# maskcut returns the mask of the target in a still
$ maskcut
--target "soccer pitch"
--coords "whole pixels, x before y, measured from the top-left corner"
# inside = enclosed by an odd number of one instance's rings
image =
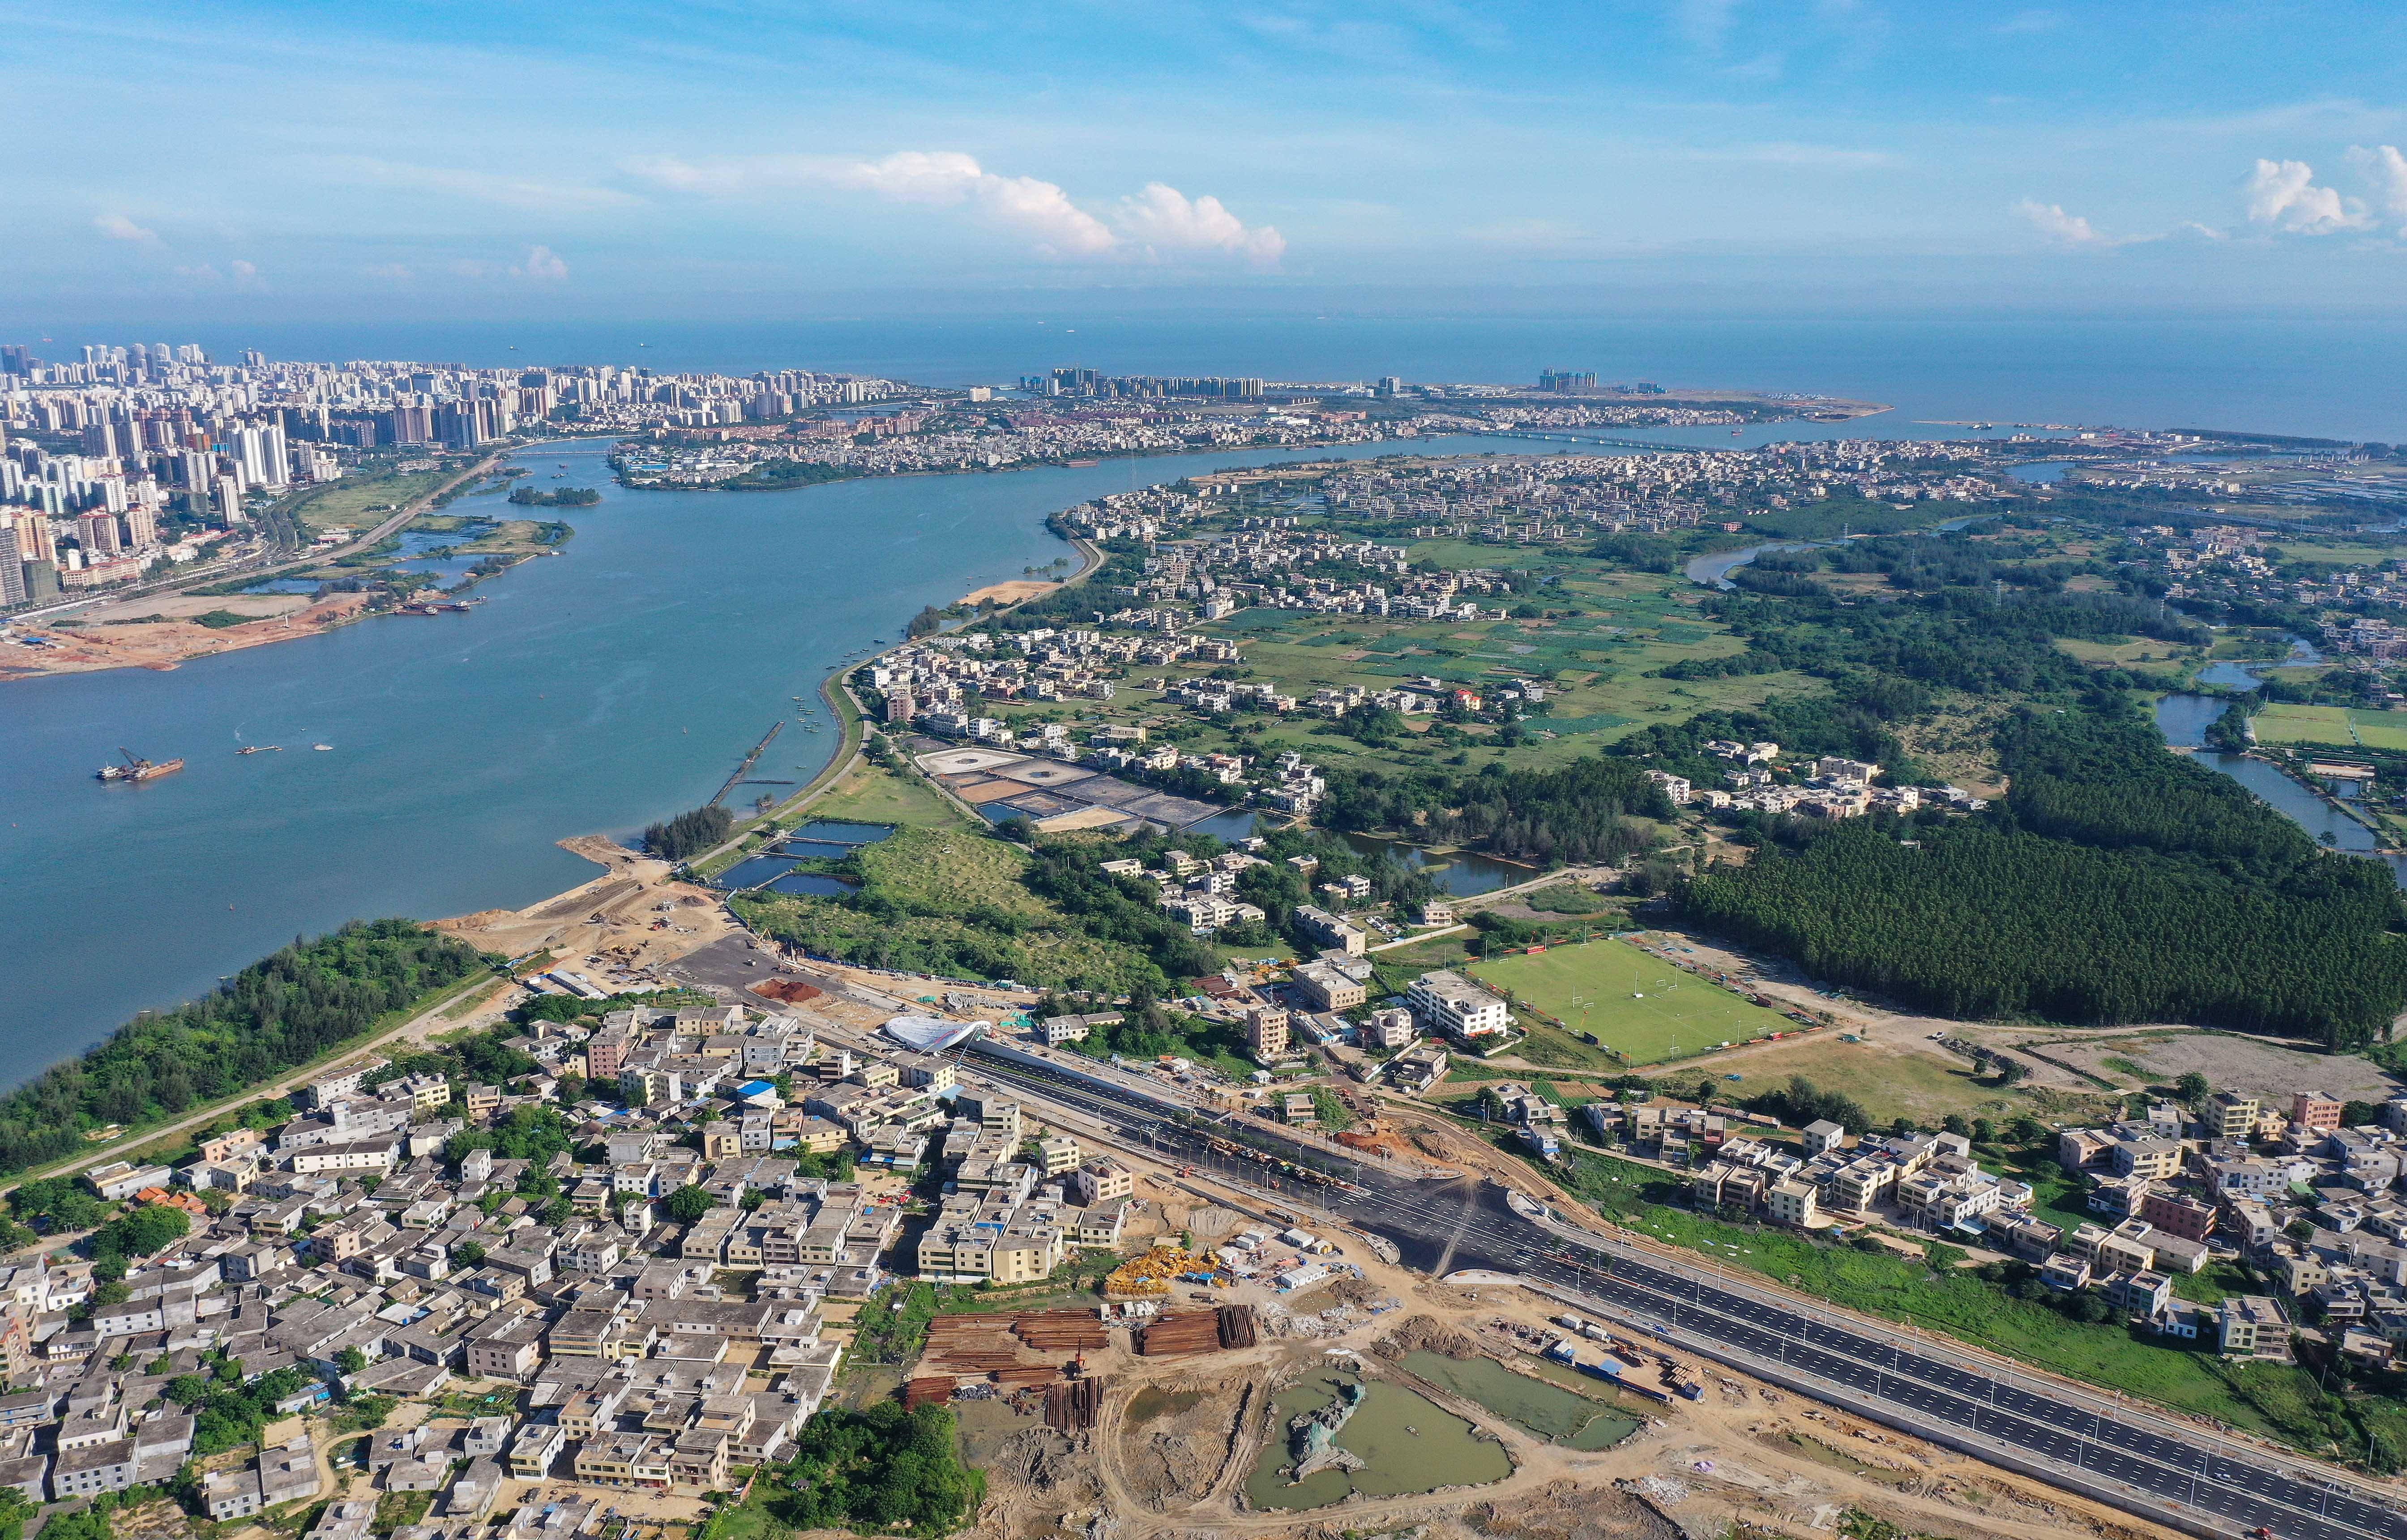
[[[1471,967],[1474,977],[1511,991],[1517,1000],[1563,1022],[1572,1031],[1592,1031],[1604,1046],[1627,1054],[1631,1065],[1652,1064],[1702,1053],[1724,1041],[1742,1042],[1797,1028],[1795,1023],[1622,941],[1600,940],[1496,959]]]

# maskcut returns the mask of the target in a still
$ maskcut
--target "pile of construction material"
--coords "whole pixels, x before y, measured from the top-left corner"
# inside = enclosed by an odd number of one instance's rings
[[[1210,1309],[1165,1313],[1140,1331],[1137,1345],[1139,1354],[1148,1357],[1178,1356],[1220,1350],[1222,1344],[1218,1311]]]
[[[931,1372],[947,1371],[964,1375],[982,1375],[1019,1366],[1021,1362],[1017,1344],[1008,1336],[1012,1318],[996,1315],[961,1315],[934,1317],[929,1323],[923,1366]]]
[[[1106,1277],[1104,1287],[1105,1298],[1115,1300],[1160,1298],[1169,1295],[1173,1280],[1183,1275],[1208,1275],[1218,1265],[1213,1258],[1190,1254],[1166,1238],[1156,1243],[1149,1250],[1127,1261]]]
[[[1257,1319],[1252,1306],[1225,1306],[1217,1310],[1219,1347],[1232,1349],[1251,1348],[1257,1343]]]
[[[1047,1426],[1064,1433],[1083,1432],[1094,1428],[1103,1398],[1104,1381],[1090,1378],[1055,1383],[1046,1390],[1044,1418]]]
[[[923,1405],[946,1405],[952,1399],[957,1384],[957,1377],[949,1375],[907,1379],[903,1388],[903,1404],[906,1411],[916,1410]]]
[[[1014,1319],[1011,1332],[1030,1348],[1040,1352],[1079,1352],[1104,1349],[1110,1340],[1104,1324],[1090,1310],[1060,1309],[1020,1314]]]

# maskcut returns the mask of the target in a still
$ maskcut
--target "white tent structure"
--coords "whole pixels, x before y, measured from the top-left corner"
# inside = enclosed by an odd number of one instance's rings
[[[881,1030],[886,1037],[905,1047],[919,1052],[942,1052],[961,1044],[976,1034],[991,1029],[991,1023],[982,1020],[966,1022],[922,1015],[902,1015],[886,1022]]]

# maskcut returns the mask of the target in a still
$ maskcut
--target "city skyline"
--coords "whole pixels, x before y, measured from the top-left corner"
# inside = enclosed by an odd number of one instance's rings
[[[1080,9],[1002,20],[967,8],[678,13],[675,29],[610,7],[478,16],[472,35],[437,14],[237,7],[205,33],[117,5],[13,9],[21,56],[76,78],[82,106],[27,123],[10,286],[21,318],[177,313],[217,319],[343,314],[565,320],[637,313],[712,318],[905,306],[913,295],[1004,308],[1064,295],[1301,308],[1384,296],[1400,305],[1644,304],[1944,303],[2390,308],[2407,247],[2407,113],[2397,103],[2398,18],[2365,10],[2335,51],[2330,11],[2286,6],[1988,10],[1689,2],[1544,11],[1421,7],[1369,17],[1326,7]]]

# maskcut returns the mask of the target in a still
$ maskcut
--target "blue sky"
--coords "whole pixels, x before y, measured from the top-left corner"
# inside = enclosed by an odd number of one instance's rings
[[[1557,7],[1219,0],[1214,4],[507,4],[143,6],[84,0],[0,8],[19,114],[8,161],[10,242],[0,257],[8,316],[737,317],[1038,305],[1066,290],[1172,306],[1609,307],[1635,297],[1670,305],[2174,305],[2397,311],[2407,284],[2407,7],[2332,4],[1903,5],[1877,0],[1644,0]]]

